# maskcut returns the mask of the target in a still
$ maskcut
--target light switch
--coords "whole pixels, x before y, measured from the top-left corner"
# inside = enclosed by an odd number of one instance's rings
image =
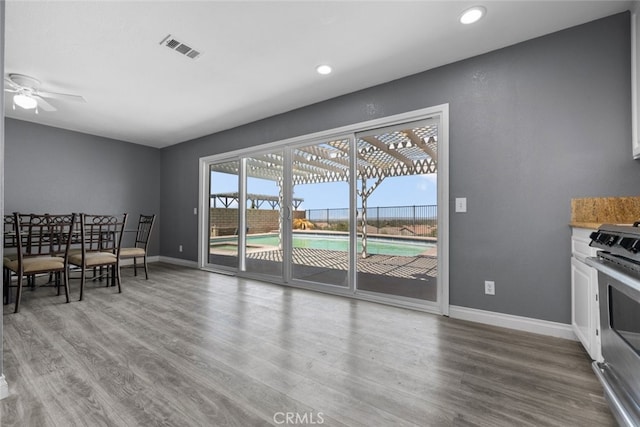
[[[455,212],[459,213],[463,213],[467,212],[467,199],[465,198],[456,198],[455,201]]]
[[[194,208],[193,211],[194,215],[197,215],[197,208]]]

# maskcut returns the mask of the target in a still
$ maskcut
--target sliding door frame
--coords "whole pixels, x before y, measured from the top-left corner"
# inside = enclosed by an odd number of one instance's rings
[[[348,261],[349,269],[346,274],[347,278],[347,287],[323,282],[316,282],[293,277],[293,268],[289,269],[290,274],[285,277],[287,285],[318,291],[327,291],[328,293],[353,296],[355,289],[355,277],[352,273],[356,265],[351,256],[352,252],[355,252],[352,246],[356,240],[352,240],[356,229],[350,225],[356,224],[353,220],[356,211],[355,194],[352,175],[348,181],[349,191],[349,200],[348,204],[349,212],[349,234]],[[313,138],[310,137],[296,143],[288,144],[286,152],[291,154],[297,149],[338,140],[349,140],[349,170],[353,172],[353,160],[356,156],[355,137],[353,132],[339,134],[333,134],[327,137]],[[287,240],[291,243],[289,255],[290,261],[293,253],[293,234],[289,234]],[[293,164],[293,155],[289,160],[289,164]],[[291,197],[293,195],[292,186],[289,189]],[[292,203],[290,203],[288,208],[292,209]],[[293,232],[290,222],[289,229]]]
[[[436,301],[424,300],[401,295],[386,293],[379,291],[368,290],[361,286],[362,282],[358,280],[358,262],[362,260],[359,253],[352,254],[354,259],[353,272],[355,279],[356,288],[354,291],[357,295],[361,295],[368,299],[386,303],[400,303],[403,305],[419,305],[432,306],[436,312],[442,309],[440,303],[443,293],[438,269],[436,293]],[[365,136],[375,136],[409,128],[410,127],[419,127],[437,125],[438,129],[438,157],[437,162],[440,157],[439,153],[440,147],[442,118],[439,116],[431,116],[431,117],[415,120],[398,122],[386,126],[371,128],[354,133],[355,147]],[[440,187],[438,181],[437,200],[437,211],[439,215],[441,201],[439,197]],[[356,235],[355,245],[361,242],[357,234],[357,223],[353,222]],[[356,172],[359,159],[356,158],[355,169],[352,165],[352,170]],[[439,254],[440,246],[438,246],[438,254],[437,261],[440,269],[440,256]],[[440,178],[440,168],[438,162],[437,172],[439,181]],[[354,182],[354,191],[357,191],[358,182]],[[357,198],[354,198],[352,202],[357,203]],[[442,240],[438,238],[437,243]],[[439,223],[440,218],[436,219]]]
[[[449,104],[442,104],[436,106],[354,124],[334,129],[296,137],[248,148],[200,158],[199,163],[199,194],[198,235],[198,264],[201,269],[220,272],[217,268],[208,264],[208,232],[208,217],[210,191],[208,181],[209,164],[226,161],[241,160],[245,156],[273,149],[283,149],[285,161],[291,162],[290,152],[293,147],[316,141],[326,141],[333,138],[352,134],[354,141],[356,133],[382,127],[434,118],[439,118],[440,124],[437,159],[438,168],[437,191],[437,203],[438,239],[437,243],[438,293],[437,304],[428,304],[420,302],[354,292],[353,285],[357,274],[356,261],[356,250],[350,250],[349,289],[339,289],[332,287],[319,287],[291,281],[291,270],[285,267],[282,283],[276,282],[280,284],[353,297],[358,299],[369,300],[447,315],[449,314],[449,132]],[[355,202],[355,180],[350,181],[350,206],[351,224],[355,224],[356,209]],[[286,210],[286,222],[291,210],[291,195],[285,192]],[[355,144],[351,144],[351,170],[355,170],[356,163]],[[350,242],[356,242],[356,227],[350,227]],[[291,257],[291,245],[287,241],[284,256]],[[240,170],[240,185],[246,181],[244,171]],[[290,240],[291,232],[290,227],[283,227],[283,231],[290,236],[284,240]],[[242,277],[253,277],[238,269],[237,274]],[[240,229],[240,238],[243,243],[244,228]],[[268,277],[258,277],[262,280],[274,281]],[[290,173],[287,186],[291,188]]]

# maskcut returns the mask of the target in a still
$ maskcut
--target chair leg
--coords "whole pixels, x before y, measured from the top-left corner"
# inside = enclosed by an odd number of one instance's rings
[[[148,272],[147,259],[146,252],[143,259],[144,265],[145,275],[145,279],[148,280]]]
[[[12,271],[7,269],[7,299],[6,304],[10,304],[11,300],[11,290],[12,286],[11,285],[13,272]]]
[[[119,263],[118,263],[113,266],[114,270],[114,275],[117,283],[118,289],[118,293],[122,293],[121,284],[120,272],[120,268]]]
[[[5,305],[10,303],[11,293],[11,279],[12,273],[10,269],[4,268],[3,288],[3,292],[4,302]]]
[[[134,256],[133,260],[134,276],[137,276],[137,258],[135,257]]]
[[[68,271],[66,270],[61,274],[63,274],[64,280],[64,284],[66,300],[66,304],[70,302],[69,288],[69,280]]]
[[[3,268],[3,304],[6,304],[5,305],[9,303],[9,287],[10,283],[9,279],[10,277],[10,273],[8,269],[7,268]]]
[[[84,286],[85,282],[85,269],[86,268],[82,267],[80,283],[80,296],[79,301],[82,301],[83,297]]]
[[[18,272],[18,276],[15,307],[14,313],[18,313],[19,311],[20,304],[22,293],[23,276],[22,272]]]

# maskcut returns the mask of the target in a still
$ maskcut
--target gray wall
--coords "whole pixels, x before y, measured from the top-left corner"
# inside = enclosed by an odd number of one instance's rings
[[[630,109],[630,16],[624,13],[530,41],[220,133],[162,149],[161,212],[163,220],[161,254],[172,257],[197,261],[197,220],[193,213],[198,197],[198,158],[444,103],[450,104],[450,197],[468,197],[468,213],[450,215],[450,303],[456,305],[565,323],[570,323],[570,199],[575,197],[637,195],[640,182],[640,164],[632,159]],[[483,283],[488,279],[496,282],[496,296],[485,296]],[[179,244],[185,245],[183,254],[177,251]]]
[[[5,122],[5,212],[61,213],[74,212],[117,214],[127,212],[129,216],[127,228],[132,230],[137,224],[139,214],[160,213],[160,150],[153,148],[7,118]],[[150,255],[159,255],[159,226],[153,233],[149,249]]]
[[[0,120],[0,215],[4,215],[4,143],[4,120]],[[0,0],[0,69],[4,70],[4,45],[5,11],[5,0]],[[2,89],[2,94],[0,94],[0,108],[4,117],[4,78],[1,84],[0,82],[0,86]],[[0,377],[3,377],[3,340],[0,340]],[[0,318],[0,337],[3,337],[3,320]],[[4,309],[4,304],[0,309],[0,314],[2,314]],[[0,254],[2,254],[3,248],[0,248]]]

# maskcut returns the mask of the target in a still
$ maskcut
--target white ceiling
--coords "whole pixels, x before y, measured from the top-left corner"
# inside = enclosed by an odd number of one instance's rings
[[[43,90],[83,95],[87,104],[49,100],[59,110],[54,112],[13,109],[10,96],[5,103],[5,116],[156,147],[162,147],[189,140],[486,52],[629,9],[632,1],[255,1],[43,1],[6,0],[5,74],[18,73],[41,79]],[[204,54],[194,61],[159,44],[169,33]],[[489,12],[478,24],[463,26],[456,19],[465,8],[482,3]],[[328,62],[336,70],[329,76],[316,75],[315,66]]]

